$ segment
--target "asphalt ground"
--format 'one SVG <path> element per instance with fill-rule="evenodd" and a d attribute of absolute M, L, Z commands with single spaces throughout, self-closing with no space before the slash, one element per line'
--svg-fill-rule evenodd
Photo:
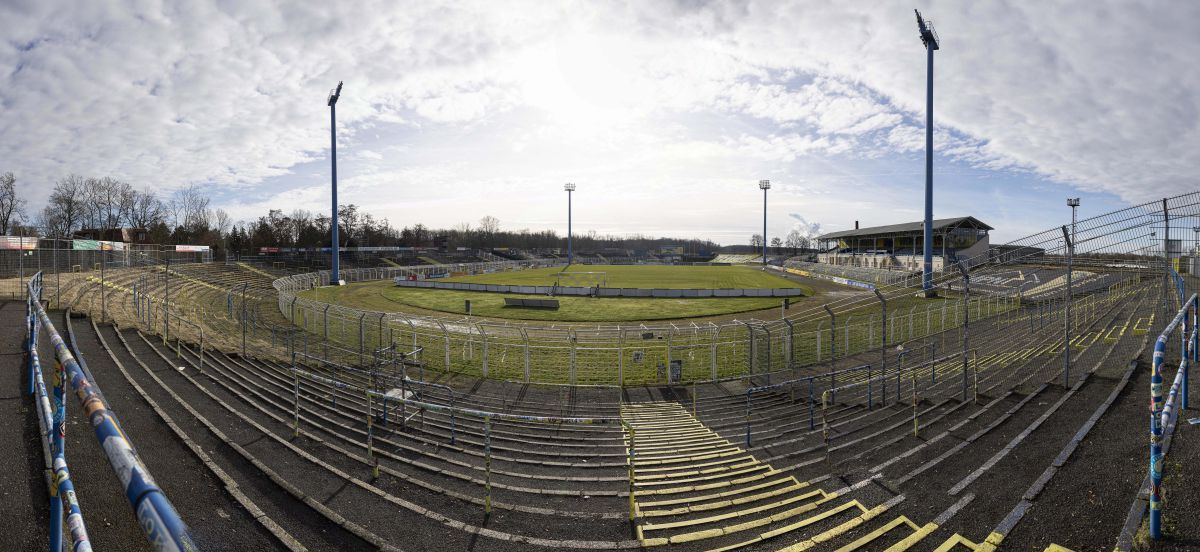
<path fill-rule="evenodd" d="M 26 333 L 25 302 L 7 301 L 0 304 L 0 420 L 0 463 L 7 468 L 0 470 L 0 499 L 3 513 L 0 517 L 0 550 L 25 550 L 44 549 L 48 548 L 49 501 L 44 469 L 44 462 L 33 398 L 25 394 L 28 383 L 28 373 L 23 345 Z"/>

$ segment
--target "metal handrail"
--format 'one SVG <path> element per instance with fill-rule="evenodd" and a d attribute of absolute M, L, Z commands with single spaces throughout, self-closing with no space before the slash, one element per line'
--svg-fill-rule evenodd
<path fill-rule="evenodd" d="M 1161 539 L 1162 482 L 1166 451 L 1164 444 L 1164 428 L 1172 427 L 1179 411 L 1175 409 L 1176 397 L 1182 394 L 1182 411 L 1188 407 L 1188 375 L 1192 363 L 1198 361 L 1198 339 L 1200 299 L 1196 293 L 1183 302 L 1182 278 L 1172 271 L 1182 305 L 1175 317 L 1165 326 L 1155 342 L 1150 385 L 1151 397 L 1151 410 L 1149 476 L 1150 483 L 1149 506 L 1150 515 L 1149 526 L 1150 537 L 1155 540 Z M 1180 329 L 1181 360 L 1173 383 L 1164 401 L 1162 367 L 1165 362 L 1167 341 L 1176 329 Z M 1191 331 L 1189 336 L 1187 317 L 1191 313 Z"/>
<path fill-rule="evenodd" d="M 49 488 L 50 506 L 49 542 L 51 551 L 62 550 L 64 498 L 66 496 L 71 540 L 73 550 L 91 550 L 90 541 L 80 506 L 77 500 L 65 453 L 65 424 L 66 408 L 63 371 L 62 365 L 57 366 L 54 375 L 54 405 L 52 409 L 46 388 L 38 350 L 38 323 L 32 303 L 40 301 L 40 272 L 30 280 L 27 301 L 27 339 L 25 344 L 28 355 L 30 394 L 35 394 L 35 401 Z"/>
<path fill-rule="evenodd" d="M 171 503 L 156 484 L 134 449 L 113 413 L 105 405 L 96 382 L 91 381 L 53 325 L 40 300 L 42 272 L 38 272 L 29 284 L 30 327 L 39 322 L 46 331 L 55 350 L 55 359 L 61 367 L 55 393 L 64 397 L 56 422 L 62 425 L 65 415 L 65 398 L 67 381 L 83 409 L 87 412 L 96 437 L 114 471 L 122 482 L 126 496 L 150 542 L 160 551 L 195 550 L 197 546 L 192 539 L 186 526 Z M 55 457 L 56 476 L 60 460 L 64 472 L 66 468 L 65 458 Z M 65 424 L 58 427 L 59 439 L 65 431 Z M 78 513 L 77 508 L 72 508 L 72 517 Z M 52 538 L 56 531 L 52 526 L 51 532 Z"/>

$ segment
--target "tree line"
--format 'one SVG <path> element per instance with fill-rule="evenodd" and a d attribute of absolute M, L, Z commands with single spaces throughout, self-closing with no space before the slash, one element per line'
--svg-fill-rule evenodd
<path fill-rule="evenodd" d="M 130 183 L 110 177 L 92 177 L 72 174 L 55 182 L 45 207 L 30 216 L 26 201 L 18 196 L 13 173 L 0 174 L 0 234 L 67 238 L 84 229 L 145 228 L 148 242 L 167 245 L 207 245 L 217 250 L 251 255 L 263 247 L 285 247 L 310 248 L 327 247 L 331 241 L 331 220 L 328 215 L 297 208 L 288 212 L 275 208 L 253 220 L 234 221 L 224 209 L 214 208 L 200 186 L 193 185 L 162 196 L 152 188 L 137 189 Z M 339 242 L 341 246 L 380 247 L 465 247 L 471 249 L 508 248 L 528 250 L 566 248 L 567 238 L 552 230 L 502 229 L 498 218 L 484 215 L 475 225 L 465 222 L 441 230 L 419 223 L 397 228 L 386 218 L 378 218 L 353 203 L 338 207 Z M 622 236 L 600 235 L 592 230 L 572 236 L 575 251 L 650 250 L 669 245 L 682 247 L 685 254 L 698 255 L 717 251 L 721 246 L 709 240 L 664 238 L 641 235 Z"/>

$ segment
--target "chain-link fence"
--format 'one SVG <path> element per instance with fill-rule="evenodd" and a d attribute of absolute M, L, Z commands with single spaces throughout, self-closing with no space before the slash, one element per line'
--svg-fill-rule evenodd
<path fill-rule="evenodd" d="M 466 316 L 369 311 L 301 297 L 300 292 L 328 285 L 328 271 L 285 276 L 279 271 L 242 263 L 197 263 L 197 254 L 153 251 L 80 251 L 49 247 L 0 253 L 0 266 L 9 276 L 0 289 L 19 297 L 21 281 L 40 267 L 45 274 L 45 296 L 53 303 L 167 333 L 169 311 L 203 324 L 208 342 L 224 349 L 347 355 L 338 361 L 355 362 L 392 343 L 423 351 L 425 369 L 525 382 L 594 385 L 651 384 L 751 378 L 751 386 L 850 367 L 865 357 L 893 365 L 902 357 L 896 346 L 927 351 L 923 359 L 961 351 L 975 334 L 977 344 L 1023 327 L 1032 337 L 1078 337 L 1082 321 L 1105 316 L 1115 307 L 1103 298 L 1134 290 L 1161 312 L 1154 318 L 1138 317 L 1126 331 L 1153 330 L 1142 326 L 1162 324 L 1167 309 L 1166 266 L 1187 266 L 1187 253 L 1196 251 L 1193 232 L 1200 194 L 1189 194 L 1120 210 L 1030 235 L 1009 244 L 1004 256 L 972 260 L 969 273 L 954 267 L 934 273 L 935 298 L 922 297 L 918 273 L 875 285 L 875 290 L 838 292 L 824 303 L 806 300 L 793 305 L 786 317 L 699 323 L 595 324 L 531 323 Z M 418 266 L 345 270 L 341 276 L 350 282 L 426 276 L 446 272 L 446 267 Z M 529 267 L 532 261 L 498 261 L 456 265 L 457 272 L 482 272 Z"/>
<path fill-rule="evenodd" d="M 1197 194 L 1188 194 L 1079 221 L 1073 229 L 1063 226 L 1034 234 L 1008 244 L 1002 257 L 984 255 L 963 264 L 974 267 L 967 273 L 954 266 L 933 275 L 937 298 L 916 297 L 921 276 L 893 272 L 875 284 L 878 294 L 866 290 L 837 297 L 824 305 L 806 304 L 781 319 L 752 319 L 702 324 L 685 322 L 629 325 L 534 324 L 459 316 L 374 312 L 302 298 L 297 293 L 328 284 L 328 272 L 295 275 L 274 281 L 280 310 L 288 320 L 317 336 L 361 351 L 395 341 L 424 349 L 430 369 L 527 382 L 616 385 L 754 378 L 761 382 L 785 377 L 805 366 L 839 363 L 844 358 L 908 342 L 934 340 L 943 352 L 962 345 L 967 339 L 966 320 L 990 324 L 984 332 L 1000 332 L 1023 323 L 1044 332 L 1070 318 L 1072 329 L 1112 306 L 1102 298 L 1150 282 L 1165 273 L 1166 257 L 1181 248 L 1162 221 L 1196 216 Z M 350 282 L 392 278 L 423 267 L 347 270 L 342 277 Z M 464 266 L 471 272 L 484 268 Z"/>

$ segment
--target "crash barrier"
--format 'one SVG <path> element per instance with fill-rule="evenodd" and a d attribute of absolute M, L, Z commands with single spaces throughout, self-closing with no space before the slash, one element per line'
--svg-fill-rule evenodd
<path fill-rule="evenodd" d="M 28 290 L 30 374 L 31 388 L 36 383 L 41 424 L 50 426 L 43 443 L 46 453 L 53 458 L 53 481 L 58 484 L 51 489 L 50 551 L 61 550 L 63 502 L 62 497 L 66 496 L 69 513 L 67 523 L 72 541 L 72 551 L 91 550 L 84 521 L 71 484 L 64 448 L 67 383 L 86 414 L 105 455 L 122 485 L 140 526 L 157 550 L 163 552 L 179 552 L 197 549 L 184 523 L 141 461 L 95 382 L 90 380 L 51 321 L 41 302 L 42 275 L 39 271 L 29 282 Z M 37 355 L 37 339 L 39 323 L 55 349 L 55 409 L 53 418 L 48 417 L 49 405 Z M 29 394 L 34 394 L 35 389 L 28 389 Z"/>
<path fill-rule="evenodd" d="M 533 295 L 578 296 L 637 298 L 685 298 L 796 297 L 805 296 L 801 288 L 739 288 L 685 289 L 655 288 L 618 288 L 598 286 L 589 287 L 573 286 L 536 286 L 483 284 L 421 280 L 410 280 L 403 277 L 396 277 L 393 282 L 399 287 L 501 293 L 511 293 Z"/>
<path fill-rule="evenodd" d="M 41 279 L 39 274 L 28 282 L 26 340 L 24 344 L 27 355 L 27 365 L 29 372 L 27 393 L 34 397 L 47 478 L 49 482 L 50 512 L 49 536 L 50 550 L 62 550 L 64 497 L 67 501 L 66 507 L 72 550 L 92 550 L 80 506 L 77 500 L 65 455 L 65 420 L 66 412 L 64 379 L 61 365 L 56 362 L 53 374 L 53 407 L 48 395 L 42 370 L 38 348 L 39 336 L 39 326 L 34 305 L 41 295 Z"/>
<path fill-rule="evenodd" d="M 1197 295 L 1193 294 L 1185 301 L 1182 294 L 1183 284 L 1178 274 L 1172 274 L 1182 306 L 1171 322 L 1165 327 L 1156 340 L 1153 356 L 1150 391 L 1151 399 L 1149 474 L 1150 485 L 1149 502 L 1149 532 L 1152 539 L 1158 540 L 1163 532 L 1161 519 L 1163 503 L 1162 487 L 1165 458 L 1168 449 L 1164 442 L 1164 434 L 1168 435 L 1174 431 L 1179 413 L 1186 410 L 1189 404 L 1189 372 L 1193 363 L 1198 361 L 1197 340 L 1197 308 L 1200 304 Z M 1166 360 L 1168 341 L 1177 330 L 1180 338 L 1180 362 L 1172 385 L 1164 401 L 1162 367 Z"/>
<path fill-rule="evenodd" d="M 629 445 L 627 454 L 630 509 L 630 519 L 634 519 L 636 511 L 633 499 L 635 444 L 633 427 L 621 418 L 593 417 L 553 417 L 511 414 L 456 407 L 396 396 L 365 388 L 299 368 L 292 367 L 294 382 L 293 407 L 293 427 L 296 432 L 300 432 L 299 397 L 299 379 L 303 378 L 328 385 L 344 391 L 361 393 L 367 401 L 366 420 L 367 430 L 365 440 L 368 461 L 378 470 L 378 461 L 375 456 L 373 435 L 374 417 L 373 400 L 388 400 L 394 405 L 421 411 L 430 411 L 481 419 L 484 424 L 484 441 L 485 469 L 484 502 L 485 514 L 491 514 L 491 429 L 493 421 L 502 421 L 564 425 L 620 425 L 629 435 Z"/>

